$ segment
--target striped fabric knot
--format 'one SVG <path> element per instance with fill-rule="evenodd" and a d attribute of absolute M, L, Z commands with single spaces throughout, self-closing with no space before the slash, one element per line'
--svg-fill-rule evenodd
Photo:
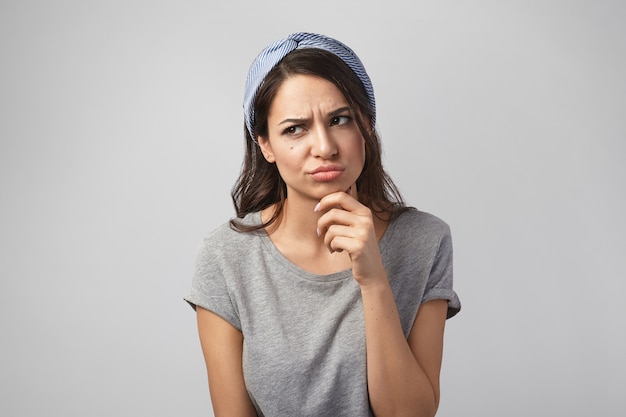
<path fill-rule="evenodd" d="M 255 140 L 254 129 L 254 101 L 257 93 L 268 73 L 289 53 L 296 49 L 311 48 L 323 49 L 334 54 L 344 61 L 358 77 L 363 85 L 368 96 L 373 116 L 372 124 L 374 124 L 376 111 L 374 94 L 371 81 L 359 57 L 347 46 L 339 41 L 320 34 L 299 32 L 290 34 L 287 38 L 275 41 L 266 47 L 256 58 L 251 65 L 246 81 L 243 107 L 246 125 L 251 138 Z"/>

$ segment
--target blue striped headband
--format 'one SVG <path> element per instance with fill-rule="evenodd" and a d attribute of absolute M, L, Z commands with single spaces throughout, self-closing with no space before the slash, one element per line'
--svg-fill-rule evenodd
<path fill-rule="evenodd" d="M 344 44 L 334 39 L 318 34 L 300 32 L 291 34 L 287 38 L 275 41 L 265 48 L 252 63 L 247 76 L 243 106 L 246 126 L 251 137 L 254 141 L 254 101 L 258 91 L 268 73 L 289 53 L 296 49 L 311 48 L 323 49 L 334 54 L 344 61 L 358 77 L 366 90 L 372 112 L 372 125 L 374 125 L 376 112 L 373 88 L 369 77 L 362 63 L 354 51 Z"/>

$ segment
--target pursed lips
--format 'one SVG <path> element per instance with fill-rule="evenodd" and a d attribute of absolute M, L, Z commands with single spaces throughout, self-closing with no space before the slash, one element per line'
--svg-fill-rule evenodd
<path fill-rule="evenodd" d="M 310 175 L 316 180 L 325 182 L 334 180 L 341 176 L 344 170 L 344 168 L 340 166 L 334 165 L 328 165 L 326 166 L 321 166 L 317 168 L 310 172 Z"/>

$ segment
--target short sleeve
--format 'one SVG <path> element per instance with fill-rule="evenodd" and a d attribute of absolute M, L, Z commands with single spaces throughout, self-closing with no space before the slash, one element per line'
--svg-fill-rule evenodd
<path fill-rule="evenodd" d="M 435 299 L 444 299 L 448 300 L 448 307 L 447 318 L 453 317 L 460 311 L 461 307 L 460 299 L 453 288 L 453 249 L 450 228 L 446 225 L 441 236 L 436 255 L 432 265 L 422 302 L 424 302 Z"/>
<path fill-rule="evenodd" d="M 220 253 L 219 248 L 212 245 L 211 239 L 206 238 L 203 242 L 197 256 L 195 272 L 192 280 L 192 284 L 189 292 L 184 298 L 194 309 L 198 306 L 213 312 L 224 319 L 240 331 L 242 329 L 237 311 L 232 301 L 227 283 L 228 272 L 223 268 L 226 263 L 224 258 Z"/>

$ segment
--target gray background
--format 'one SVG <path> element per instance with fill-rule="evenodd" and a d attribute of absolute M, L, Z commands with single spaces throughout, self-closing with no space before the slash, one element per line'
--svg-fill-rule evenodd
<path fill-rule="evenodd" d="M 439 416 L 623 416 L 626 410 L 624 267 L 626 157 L 626 3 L 619 1 L 388 1 L 240 2 L 126 0 L 92 1 L 0 1 L 0 416 L 145 416 L 212 415 L 193 312 L 182 300 L 190 284 L 197 247 L 204 234 L 233 215 L 229 193 L 239 169 L 242 153 L 242 88 L 249 63 L 267 43 L 297 30 L 321 32 L 346 42 L 361 56 L 375 85 L 387 168 L 411 204 L 444 218 L 453 228 L 456 286 L 463 303 L 463 313 L 448 322 L 442 377 L 442 400 Z"/>

